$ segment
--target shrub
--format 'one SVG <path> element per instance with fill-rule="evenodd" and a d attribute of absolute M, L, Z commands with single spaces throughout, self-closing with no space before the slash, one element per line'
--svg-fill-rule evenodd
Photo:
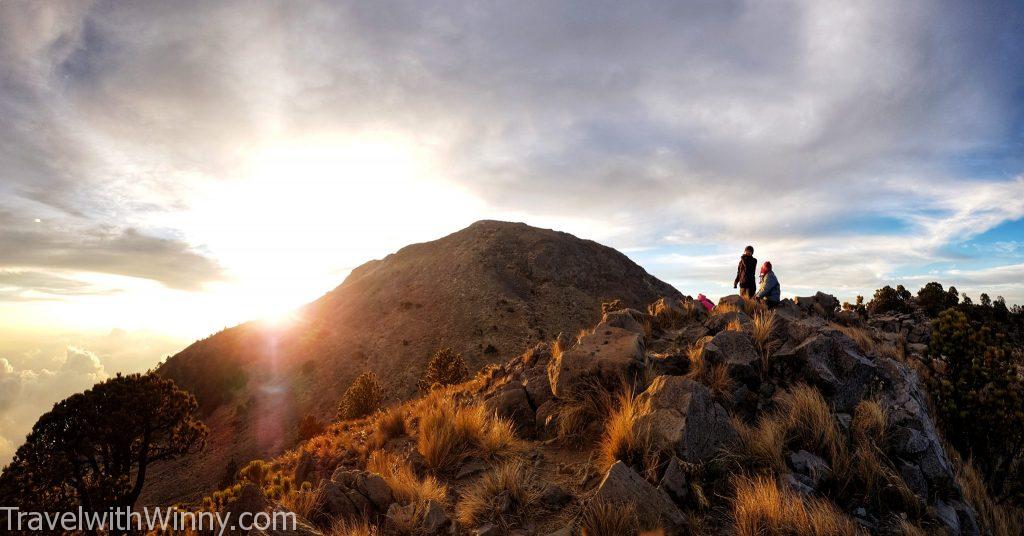
<path fill-rule="evenodd" d="M 889 312 L 894 312 L 901 313 L 910 311 L 910 293 L 900 285 L 897 290 L 888 285 L 875 291 L 874 296 L 867 306 L 867 310 L 872 314 L 879 314 Z"/>
<path fill-rule="evenodd" d="M 494 523 L 505 530 L 515 526 L 525 526 L 542 493 L 536 476 L 529 467 L 518 461 L 505 463 L 485 474 L 477 481 L 466 488 L 457 506 L 457 518 L 465 526 L 474 526 L 487 522 Z"/>
<path fill-rule="evenodd" d="M 464 382 L 469 376 L 468 368 L 461 354 L 456 352 L 451 348 L 444 348 L 437 351 L 430 360 L 419 384 L 420 390 L 427 391 L 436 385 L 443 386 L 452 385 Z"/>
<path fill-rule="evenodd" d="M 379 416 L 374 424 L 374 443 L 378 446 L 383 446 L 391 439 L 405 436 L 407 433 L 406 421 L 402 412 L 399 408 L 391 408 Z"/>
<path fill-rule="evenodd" d="M 581 536 L 600 536 L 611 535 L 634 536 L 638 534 L 640 529 L 635 508 L 632 504 L 620 504 L 596 499 L 591 501 L 582 514 L 580 521 Z"/>
<path fill-rule="evenodd" d="M 1001 336 L 994 333 L 989 325 L 971 324 L 963 312 L 953 309 L 942 312 L 934 323 L 928 355 L 932 362 L 928 383 L 945 436 L 958 451 L 973 459 L 999 501 L 1024 495 L 1024 385 L 1018 364 L 1012 360 L 1012 352 Z"/>
<path fill-rule="evenodd" d="M 363 372 L 344 393 L 338 407 L 338 420 L 347 420 L 361 418 L 369 415 L 378 410 L 383 398 L 383 390 L 374 372 Z"/>
<path fill-rule="evenodd" d="M 802 499 L 791 491 L 780 487 L 775 481 L 766 477 L 760 477 L 753 479 L 742 479 L 737 482 L 733 510 L 736 536 L 853 536 L 861 534 L 854 521 L 841 512 L 829 502 L 819 499 Z"/>

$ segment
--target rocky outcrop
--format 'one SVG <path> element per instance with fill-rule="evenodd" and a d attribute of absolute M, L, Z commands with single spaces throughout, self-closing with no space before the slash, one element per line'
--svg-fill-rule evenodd
<path fill-rule="evenodd" d="M 595 498 L 613 504 L 632 506 L 640 518 L 663 528 L 671 534 L 682 533 L 686 525 L 686 518 L 666 492 L 653 486 L 637 473 L 620 461 L 612 465 L 599 486 Z"/>
<path fill-rule="evenodd" d="M 833 296 L 819 291 L 814 296 L 796 297 L 794 300 L 795 304 L 806 312 L 819 315 L 825 318 L 832 318 L 839 308 L 839 300 Z"/>
<path fill-rule="evenodd" d="M 704 347 L 702 357 L 708 364 L 724 364 L 729 366 L 732 375 L 741 379 L 752 379 L 757 375 L 760 364 L 760 356 L 749 333 L 738 331 L 728 330 L 719 332 Z"/>
<path fill-rule="evenodd" d="M 641 415 L 635 426 L 649 427 L 657 448 L 673 451 L 680 460 L 691 463 L 702 463 L 708 461 L 724 447 L 736 439 L 736 432 L 725 409 L 713 400 L 707 387 L 691 380 L 677 376 L 659 376 L 653 380 L 650 386 L 638 396 L 637 402 Z"/>
<path fill-rule="evenodd" d="M 342 467 L 336 470 L 329 481 L 325 482 L 323 490 L 323 510 L 328 514 L 334 516 L 345 516 L 349 518 L 368 517 L 385 513 L 394 501 L 393 495 L 390 488 L 384 479 L 379 475 L 363 471 Z"/>
<path fill-rule="evenodd" d="M 836 411 L 850 413 L 860 400 L 865 398 L 873 384 L 877 367 L 874 362 L 859 354 L 851 342 L 840 334 L 833 333 L 829 334 L 817 333 L 808 337 L 802 342 L 793 346 L 791 341 L 773 356 L 772 363 L 785 369 L 780 375 L 793 381 L 800 379 L 819 388 Z"/>
<path fill-rule="evenodd" d="M 548 376 L 552 393 L 556 396 L 564 396 L 580 379 L 592 377 L 607 381 L 610 383 L 634 377 L 643 368 L 644 346 L 643 334 L 621 328 L 608 326 L 598 326 L 593 332 L 583 336 L 575 346 L 554 356 L 548 366 Z"/>

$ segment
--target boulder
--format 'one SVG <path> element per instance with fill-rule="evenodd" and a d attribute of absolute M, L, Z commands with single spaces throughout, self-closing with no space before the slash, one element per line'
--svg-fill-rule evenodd
<path fill-rule="evenodd" d="M 744 300 L 741 296 L 737 294 L 728 295 L 721 298 L 716 306 L 730 306 L 735 307 L 741 311 L 743 310 L 745 304 Z"/>
<path fill-rule="evenodd" d="M 675 351 L 673 352 L 648 354 L 648 364 L 656 375 L 684 375 L 690 370 L 691 366 L 690 360 L 688 355 L 681 351 Z"/>
<path fill-rule="evenodd" d="M 656 447 L 670 449 L 683 461 L 690 463 L 702 463 L 708 461 L 723 447 L 733 442 L 738 437 L 725 409 L 713 401 L 710 391 L 703 385 L 680 376 L 657 376 L 645 391 L 638 396 L 637 401 L 641 417 L 637 419 L 636 426 L 650 426 Z"/>
<path fill-rule="evenodd" d="M 621 461 L 617 461 L 608 471 L 595 494 L 595 498 L 613 504 L 623 505 L 628 504 L 634 507 L 638 516 L 656 522 L 670 533 L 680 532 L 686 525 L 686 518 L 666 492 L 653 486 Z"/>
<path fill-rule="evenodd" d="M 546 402 L 537 408 L 535 419 L 535 428 L 537 436 L 541 439 L 549 439 L 557 436 L 557 414 L 558 404 L 555 399 L 551 399 Z"/>
<path fill-rule="evenodd" d="M 559 353 L 553 357 L 548 367 L 548 376 L 552 393 L 556 396 L 564 396 L 581 379 L 591 377 L 612 382 L 633 377 L 643 369 L 644 342 L 642 334 L 616 327 L 599 327 L 592 333 L 584 335 L 576 345 Z"/>
<path fill-rule="evenodd" d="M 522 360 L 525 365 L 530 368 L 541 367 L 546 367 L 551 357 L 551 346 L 545 342 L 541 342 L 525 352 L 522 356 Z"/>
<path fill-rule="evenodd" d="M 611 328 L 618 328 L 637 333 L 642 335 L 646 333 L 644 326 L 646 319 L 644 314 L 634 309 L 624 308 L 604 313 L 601 320 L 596 329 Z"/>
<path fill-rule="evenodd" d="M 517 432 L 520 436 L 530 438 L 534 436 L 535 413 L 531 406 L 529 398 L 524 388 L 517 385 L 509 385 L 484 401 L 484 405 L 488 412 L 508 420 L 515 425 Z"/>
<path fill-rule="evenodd" d="M 307 451 L 303 451 L 298 460 L 293 474 L 294 482 L 299 485 L 307 481 L 313 484 L 317 482 L 314 474 L 316 469 L 316 460 L 311 452 Z"/>
<path fill-rule="evenodd" d="M 677 457 L 673 456 L 666 465 L 664 473 L 659 483 L 658 488 L 666 492 L 670 498 L 678 504 L 682 505 L 685 501 L 689 492 L 688 479 L 687 472 L 683 469 L 684 462 L 681 462 Z"/>
<path fill-rule="evenodd" d="M 693 320 L 702 321 L 707 317 L 707 310 L 698 303 L 692 300 L 681 300 L 672 298 L 663 297 L 648 306 L 648 313 L 651 319 L 652 327 L 658 330 L 663 331 L 676 329 Z"/>
<path fill-rule="evenodd" d="M 774 354 L 772 363 L 790 369 L 782 375 L 789 378 L 801 378 L 818 387 L 833 406 L 835 411 L 850 413 L 857 403 L 863 399 L 872 387 L 877 367 L 874 363 L 858 353 L 847 340 L 821 333 L 811 336 L 796 346 L 787 345 Z"/>
<path fill-rule="evenodd" d="M 522 384 L 531 405 L 535 410 L 537 408 L 552 398 L 552 394 L 546 368 L 539 367 L 526 371 Z"/>
<path fill-rule="evenodd" d="M 721 331 L 713 337 L 709 343 L 705 345 L 702 356 L 705 361 L 710 364 L 729 364 L 731 374 L 740 379 L 757 377 L 760 357 L 749 334 L 738 331 Z"/>
<path fill-rule="evenodd" d="M 710 334 L 716 334 L 726 330 L 734 321 L 738 321 L 744 330 L 749 330 L 752 325 L 752 321 L 749 316 L 742 312 L 728 312 L 710 315 L 704 324 Z"/>
<path fill-rule="evenodd" d="M 832 318 L 838 309 L 840 304 L 839 300 L 833 296 L 819 291 L 814 296 L 796 297 L 794 301 L 797 306 L 809 313 L 813 313 L 825 318 Z"/>
<path fill-rule="evenodd" d="M 323 508 L 326 513 L 333 516 L 347 516 L 352 517 L 367 516 L 384 513 L 394 501 L 393 493 L 388 485 L 381 475 L 364 471 L 341 467 L 334 472 L 329 482 L 324 483 L 323 494 Z"/>
<path fill-rule="evenodd" d="M 794 472 L 808 477 L 810 486 L 814 489 L 818 489 L 822 483 L 830 478 L 832 473 L 831 469 L 826 461 L 820 457 L 805 450 L 801 450 L 796 452 L 788 454 L 786 459 L 789 466 Z"/>
<path fill-rule="evenodd" d="M 386 514 L 387 524 L 391 527 L 414 527 L 417 534 L 429 534 L 433 535 L 450 533 L 452 528 L 451 520 L 440 504 L 435 501 L 431 500 L 424 503 L 413 503 L 403 506 L 396 503 L 391 505 Z"/>

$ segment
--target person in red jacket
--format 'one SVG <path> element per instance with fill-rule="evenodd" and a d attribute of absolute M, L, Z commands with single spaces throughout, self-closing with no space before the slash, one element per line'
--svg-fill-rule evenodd
<path fill-rule="evenodd" d="M 740 259 L 738 266 L 736 278 L 734 280 L 734 288 L 739 287 L 741 296 L 749 298 L 753 298 L 756 293 L 757 283 L 755 275 L 757 267 L 757 259 L 753 257 L 754 250 L 753 246 L 747 245 Z"/>

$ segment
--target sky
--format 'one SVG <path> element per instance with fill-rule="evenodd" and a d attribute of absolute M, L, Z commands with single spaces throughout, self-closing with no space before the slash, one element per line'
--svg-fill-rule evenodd
<path fill-rule="evenodd" d="M 275 318 L 337 286 L 351 269 L 409 243 L 435 239 L 484 218 L 520 221 L 570 232 L 617 248 L 685 294 L 725 295 L 743 245 L 754 244 L 757 258 L 772 261 L 786 296 L 826 291 L 848 300 L 887 284 L 902 283 L 913 290 L 934 279 L 977 298 L 982 291 L 1024 304 L 1024 7 L 1019 2 L 811 1 L 562 2 L 72 1 L 0 0 L 0 464 L 8 460 L 38 415 L 58 400 L 120 371 L 144 371 L 199 337 L 252 318 Z"/>

